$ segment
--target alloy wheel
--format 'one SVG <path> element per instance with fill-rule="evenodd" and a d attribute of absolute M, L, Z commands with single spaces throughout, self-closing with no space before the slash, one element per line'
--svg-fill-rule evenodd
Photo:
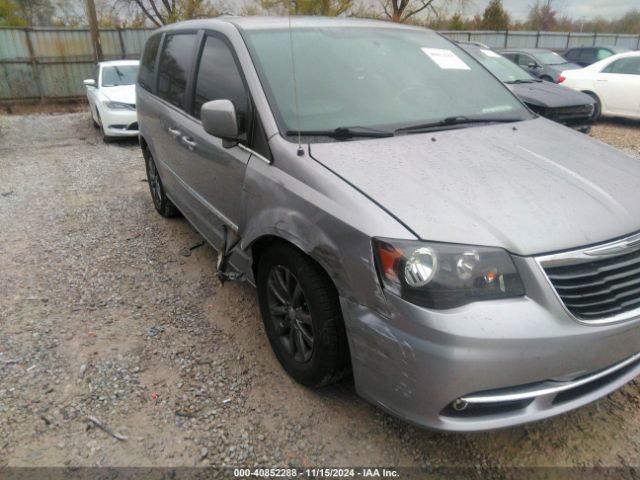
<path fill-rule="evenodd" d="M 302 287 L 291 271 L 282 265 L 277 265 L 269 272 L 267 284 L 268 304 L 271 320 L 275 328 L 275 333 L 289 355 L 296 361 L 300 363 L 306 363 L 312 358 L 314 346 L 314 339 L 311 315 Z"/>

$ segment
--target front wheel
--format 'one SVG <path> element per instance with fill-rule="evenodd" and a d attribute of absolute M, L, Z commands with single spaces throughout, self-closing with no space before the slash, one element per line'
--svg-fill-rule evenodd
<path fill-rule="evenodd" d="M 315 262 L 295 247 L 282 243 L 276 243 L 260 256 L 258 268 L 257 282 L 260 307 L 265 329 L 274 353 L 287 373 L 298 382 L 309 387 L 319 387 L 333 383 L 345 377 L 349 371 L 349 350 L 337 292 L 330 278 Z"/>

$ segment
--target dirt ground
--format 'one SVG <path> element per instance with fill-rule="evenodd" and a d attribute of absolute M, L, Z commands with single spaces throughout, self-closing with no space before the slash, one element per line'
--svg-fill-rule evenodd
<path fill-rule="evenodd" d="M 323 466 L 372 465 L 432 467 L 460 465 L 473 467 L 538 466 L 638 466 L 640 462 L 640 384 L 634 382 L 601 401 L 571 413 L 528 426 L 481 434 L 442 434 L 417 429 L 391 417 L 359 399 L 350 381 L 319 391 L 309 391 L 288 379 L 269 348 L 259 315 L 254 290 L 246 284 L 228 283 L 222 286 L 215 277 L 215 253 L 209 246 L 199 246 L 201 238 L 183 218 L 166 220 L 155 213 L 148 190 L 141 154 L 135 140 L 103 145 L 86 112 L 54 115 L 0 115 L 0 466 L 189 466 L 202 465 Z M 592 135 L 628 152 L 640 161 L 640 123 L 607 122 L 595 127 Z M 90 415 L 127 440 L 119 441 L 86 420 Z"/>

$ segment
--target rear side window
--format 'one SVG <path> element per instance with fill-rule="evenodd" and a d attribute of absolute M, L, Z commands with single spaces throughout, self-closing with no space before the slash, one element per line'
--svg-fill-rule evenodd
<path fill-rule="evenodd" d="M 640 75 L 640 57 L 632 57 L 628 58 L 623 58 L 615 61 L 608 65 L 603 71 L 603 73 L 615 73 L 619 74 Z"/>
<path fill-rule="evenodd" d="M 158 48 L 161 40 L 161 35 L 154 35 L 147 40 L 141 60 L 138 81 L 141 86 L 147 90 L 153 92 L 154 90 L 154 82 L 155 66 Z"/>
<path fill-rule="evenodd" d="M 161 98 L 178 107 L 184 110 L 188 74 L 191 62 L 192 54 L 196 36 L 195 34 L 174 34 L 172 35 L 167 35 L 164 44 L 159 63 L 157 95 Z"/>
<path fill-rule="evenodd" d="M 211 100 L 228 99 L 234 104 L 238 117 L 238 121 L 241 131 L 247 131 L 247 120 L 249 116 L 249 97 L 233 55 L 228 45 L 222 40 L 216 37 L 208 36 L 205 42 L 199 64 L 196 78 L 193 113 L 196 118 L 200 118 L 200 111 L 203 104 Z"/>
<path fill-rule="evenodd" d="M 565 59 L 572 61 L 578 60 L 579 56 L 579 51 L 574 49 L 566 52 L 565 56 L 564 54 Z"/>

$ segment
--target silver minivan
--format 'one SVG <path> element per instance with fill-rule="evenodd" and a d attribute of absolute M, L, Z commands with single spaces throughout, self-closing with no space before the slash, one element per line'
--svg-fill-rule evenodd
<path fill-rule="evenodd" d="M 245 280 L 256 286 L 266 334 L 282 367 L 303 386 L 320 387 L 352 374 L 358 394 L 383 409 L 419 426 L 448 431 L 487 430 L 542 419 L 586 404 L 619 388 L 640 373 L 640 162 L 586 136 L 533 114 L 499 81 L 462 49 L 434 32 L 415 27 L 355 19 L 228 17 L 180 23 L 160 28 L 146 41 L 136 90 L 141 142 L 154 206 L 165 218 L 181 213 L 219 253 L 217 269 L 221 280 Z"/>

